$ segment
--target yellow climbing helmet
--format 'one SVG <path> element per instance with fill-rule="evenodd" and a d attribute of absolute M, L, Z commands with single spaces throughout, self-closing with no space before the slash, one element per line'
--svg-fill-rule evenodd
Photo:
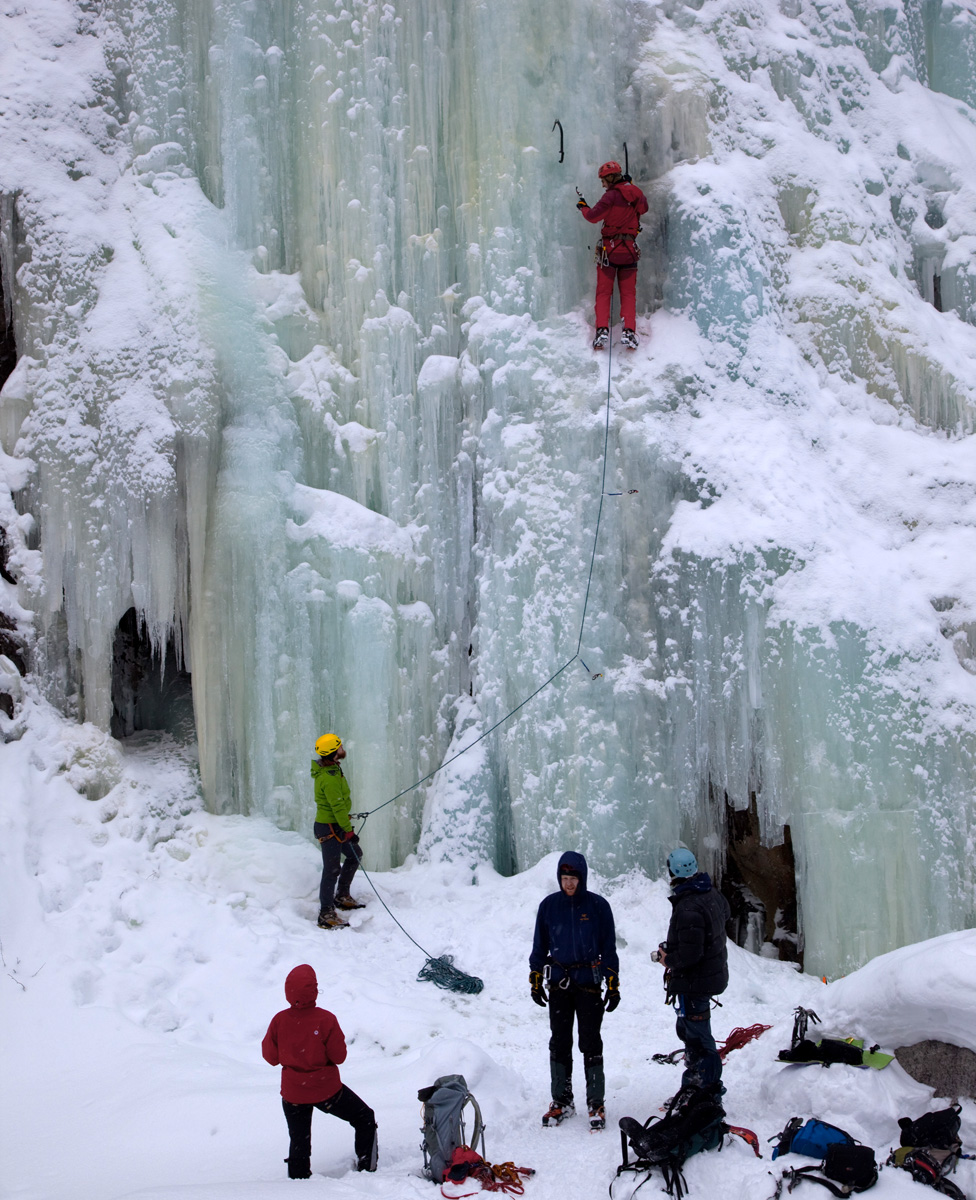
<path fill-rule="evenodd" d="M 330 733 L 320 736 L 315 743 L 315 750 L 317 755 L 324 758 L 330 757 L 335 754 L 342 745 L 341 739 L 335 734 Z"/>

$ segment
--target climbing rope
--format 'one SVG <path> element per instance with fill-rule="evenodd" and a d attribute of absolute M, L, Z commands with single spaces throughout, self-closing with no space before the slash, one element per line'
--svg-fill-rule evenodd
<path fill-rule="evenodd" d="M 468 974 L 455 967 L 453 956 L 445 955 L 434 957 L 408 932 L 390 909 L 362 864 L 362 854 L 358 853 L 360 870 L 383 907 L 404 934 L 427 958 L 417 977 L 418 981 L 428 981 L 443 989 L 463 994 L 475 995 L 481 992 L 484 986 L 482 979 Z"/>
<path fill-rule="evenodd" d="M 471 742 L 420 779 L 371 810 L 350 815 L 364 822 L 370 816 L 417 788 L 460 757 L 510 719 L 535 697 L 552 684 L 557 677 L 578 659 L 589 674 L 589 669 L 581 657 L 581 650 L 600 529 L 606 484 L 612 379 L 612 340 L 608 349 L 607 395 L 600 497 L 577 643 L 576 652 L 544 682 L 522 701 Z M 428 981 L 443 989 L 463 994 L 478 995 L 483 989 L 483 981 L 456 968 L 452 955 L 431 956 L 402 925 L 378 891 L 372 879 L 362 866 L 362 855 L 358 854 L 360 869 L 380 903 L 403 933 L 427 958 L 417 977 L 418 981 Z M 601 673 L 591 674 L 593 680 L 602 677 Z M 610 329 L 613 324 L 611 298 Z"/>
<path fill-rule="evenodd" d="M 422 785 L 459 758 L 509 720 L 534 698 L 547 688 L 570 666 L 578 659 L 589 674 L 589 669 L 580 656 L 599 535 L 604 498 L 608 495 L 620 495 L 625 493 L 606 493 L 606 482 L 612 381 L 612 338 L 608 347 L 607 395 L 600 497 L 576 651 L 573 656 L 548 677 L 539 687 L 472 741 L 428 773 L 375 808 L 367 811 L 351 814 L 354 818 L 364 820 Z M 613 301 L 611 297 L 610 329 L 613 325 Z M 602 677 L 602 672 L 590 675 L 594 679 Z M 636 489 L 631 489 L 625 494 L 637 494 Z"/>
<path fill-rule="evenodd" d="M 741 1048 L 767 1031 L 771 1026 L 758 1023 L 748 1027 L 737 1027 L 732 1030 L 725 1041 L 717 1044 L 717 1051 L 723 1062 L 729 1053 Z M 685 1048 L 681 1047 L 669 1053 L 656 1053 L 651 1056 L 652 1061 L 674 1065 L 683 1060 L 685 1055 Z"/>

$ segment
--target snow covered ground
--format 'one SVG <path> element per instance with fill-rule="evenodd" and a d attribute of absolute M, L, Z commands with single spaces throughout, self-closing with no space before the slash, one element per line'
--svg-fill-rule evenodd
<path fill-rule="evenodd" d="M 448 953 L 486 984 L 479 997 L 454 996 L 415 979 L 424 958 L 397 929 L 361 879 L 354 889 L 369 901 L 347 932 L 325 933 L 315 927 L 318 854 L 313 842 L 257 818 L 211 816 L 201 809 L 191 755 L 165 740 L 135 740 L 122 750 L 91 728 L 69 725 L 29 699 L 27 732 L 0 748 L 3 787 L 2 846 L 2 1195 L 19 1200 L 210 1200 L 291 1197 L 434 1197 L 438 1190 L 420 1177 L 418 1089 L 445 1072 L 462 1071 L 486 1114 L 488 1157 L 536 1167 L 525 1194 L 534 1200 L 605 1195 L 620 1153 L 615 1123 L 622 1114 L 646 1118 L 677 1087 L 679 1068 L 651 1063 L 650 1054 L 676 1048 L 672 1014 L 662 1003 L 661 976 L 648 957 L 667 927 L 666 884 L 634 873 L 592 884 L 613 902 L 620 937 L 622 1005 L 605 1022 L 609 1130 L 591 1136 L 580 1119 L 548 1132 L 538 1122 L 547 1100 L 547 1018 L 528 998 L 527 957 L 536 904 L 554 885 L 555 853 L 515 878 L 502 878 L 490 868 L 418 862 L 375 876 L 376 885 L 409 932 L 433 954 Z M 957 1040 L 976 1048 L 971 1002 L 976 973 L 976 934 L 960 933 L 897 952 L 830 986 L 731 947 L 731 985 L 713 1019 L 717 1037 L 759 1020 L 774 1029 L 730 1057 L 726 1070 L 728 1119 L 756 1130 L 766 1154 L 759 1162 L 741 1141 L 687 1164 L 691 1197 L 761 1198 L 772 1194 L 767 1141 L 794 1114 L 814 1114 L 839 1124 L 884 1154 L 897 1140 L 896 1118 L 944 1106 L 894 1064 L 882 1072 L 778 1066 L 775 1053 L 788 1043 L 795 1005 L 815 1006 L 827 1032 L 934 1036 L 942 1020 Z M 351 1047 L 342 1077 L 375 1108 L 380 1128 L 380 1170 L 371 1177 L 353 1173 L 350 1127 L 317 1114 L 313 1128 L 313 1180 L 299 1184 L 285 1178 L 286 1133 L 278 1095 L 278 1073 L 261 1060 L 259 1042 L 272 1015 L 282 1007 L 285 973 L 301 961 L 313 964 L 320 981 L 320 1003 L 337 1014 Z M 880 1199 L 920 1194 L 908 1175 L 888 1169 L 874 1192 Z M 965 1102 L 963 1133 L 969 1147 L 976 1145 L 976 1104 Z M 976 1195 L 976 1164 L 963 1163 L 956 1181 Z M 633 1184 L 621 1182 L 614 1193 L 626 1198 Z"/>

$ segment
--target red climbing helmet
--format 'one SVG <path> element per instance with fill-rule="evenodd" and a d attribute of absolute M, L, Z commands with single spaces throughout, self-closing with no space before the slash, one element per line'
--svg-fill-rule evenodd
<path fill-rule="evenodd" d="M 604 163 L 599 169 L 598 175 L 601 179 L 612 174 L 620 175 L 623 173 L 620 164 L 612 160 Z"/>

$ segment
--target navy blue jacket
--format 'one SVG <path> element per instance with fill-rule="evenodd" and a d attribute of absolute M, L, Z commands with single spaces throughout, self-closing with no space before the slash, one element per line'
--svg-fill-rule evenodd
<path fill-rule="evenodd" d="M 561 854 L 557 868 L 557 882 L 560 870 L 564 865 L 579 873 L 580 882 L 572 898 L 561 890 L 547 896 L 539 906 L 530 961 L 530 970 L 542 971 L 547 963 L 551 966 L 550 982 L 555 985 L 568 974 L 575 983 L 587 987 L 599 986 L 605 976 L 619 973 L 612 909 L 604 898 L 587 890 L 587 864 L 583 855 L 571 851 Z"/>
<path fill-rule="evenodd" d="M 700 997 L 721 994 L 729 984 L 726 922 L 731 914 L 728 902 L 713 886 L 707 873 L 701 872 L 690 878 L 674 881 L 671 898 L 672 912 L 666 941 L 667 967 L 670 972 L 671 987 L 675 993 Z"/>

